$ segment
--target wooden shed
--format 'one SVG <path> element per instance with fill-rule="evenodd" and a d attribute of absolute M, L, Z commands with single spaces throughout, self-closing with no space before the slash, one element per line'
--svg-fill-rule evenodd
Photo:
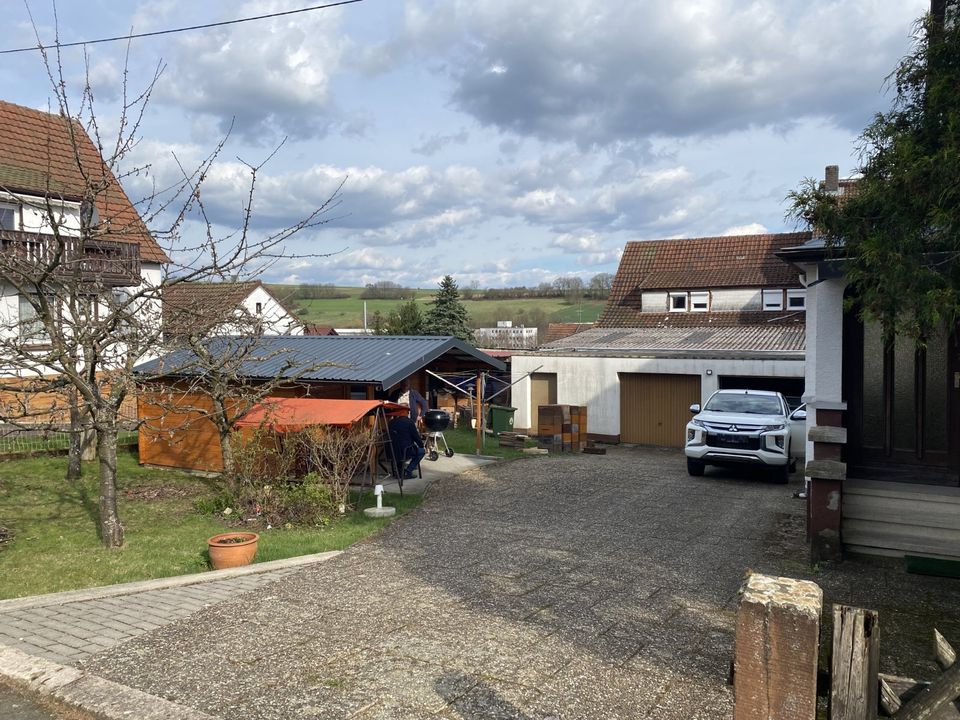
<path fill-rule="evenodd" d="M 290 382 L 270 392 L 271 398 L 299 398 L 337 400 L 376 400 L 403 380 L 425 395 L 428 389 L 428 372 L 478 374 L 505 369 L 505 364 L 452 336 L 265 336 L 256 339 L 258 352 L 249 354 L 250 360 L 243 364 L 238 377 L 249 386 L 288 375 Z M 145 464 L 218 473 L 223 466 L 217 430 L 208 415 L 212 409 L 212 399 L 198 390 L 201 368 L 189 350 L 183 348 L 135 368 L 145 385 L 139 394 L 138 413 L 141 421 L 140 440 L 140 462 Z M 212 352 L 230 352 L 231 338 L 212 338 L 207 345 Z"/>

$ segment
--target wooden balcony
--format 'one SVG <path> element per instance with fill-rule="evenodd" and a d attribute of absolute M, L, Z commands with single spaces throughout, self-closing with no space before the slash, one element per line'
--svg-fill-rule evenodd
<path fill-rule="evenodd" d="M 0 274 L 18 275 L 24 279 L 35 278 L 39 271 L 49 270 L 55 278 L 65 280 L 76 279 L 81 282 L 112 287 L 139 286 L 141 280 L 141 268 L 140 247 L 138 243 L 101 240 L 88 240 L 83 244 L 79 238 L 62 236 L 58 239 L 52 235 L 5 230 L 0 230 Z"/>

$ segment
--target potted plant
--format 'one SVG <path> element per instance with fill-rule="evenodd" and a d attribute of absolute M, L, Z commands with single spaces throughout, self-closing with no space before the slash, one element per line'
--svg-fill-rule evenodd
<path fill-rule="evenodd" d="M 215 570 L 241 566 L 250 564 L 255 556 L 257 548 L 258 534 L 244 531 L 221 533 L 207 539 L 210 561 Z"/>

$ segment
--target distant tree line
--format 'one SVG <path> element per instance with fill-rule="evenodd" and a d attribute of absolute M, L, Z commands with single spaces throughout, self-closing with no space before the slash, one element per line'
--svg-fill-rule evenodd
<path fill-rule="evenodd" d="M 543 282 L 536 286 L 518 286 L 503 288 L 489 288 L 481 290 L 476 282 L 460 292 L 465 300 L 505 300 L 539 298 L 564 298 L 571 302 L 577 302 L 583 299 L 602 300 L 608 297 L 612 285 L 613 275 L 609 273 L 600 273 L 595 275 L 586 283 L 579 276 L 560 276 L 552 282 Z"/>
<path fill-rule="evenodd" d="M 304 283 L 293 286 L 280 286 L 284 292 L 284 297 L 293 300 L 343 299 L 350 297 L 349 293 L 331 283 L 325 284 L 310 284 Z"/>
<path fill-rule="evenodd" d="M 368 300 L 378 299 L 383 300 L 404 300 L 413 298 L 416 294 L 416 289 L 405 287 L 394 282 L 388 281 L 380 281 L 367 284 L 359 296 L 363 299 Z"/>

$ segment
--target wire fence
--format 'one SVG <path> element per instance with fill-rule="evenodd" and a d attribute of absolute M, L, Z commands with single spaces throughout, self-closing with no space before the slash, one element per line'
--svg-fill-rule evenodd
<path fill-rule="evenodd" d="M 52 430 L 15 430 L 0 433 L 0 460 L 33 455 L 51 455 L 66 454 L 69 449 L 71 435 L 68 431 Z M 123 431 L 118 434 L 118 444 L 122 446 L 136 445 L 139 434 L 135 431 Z"/>

